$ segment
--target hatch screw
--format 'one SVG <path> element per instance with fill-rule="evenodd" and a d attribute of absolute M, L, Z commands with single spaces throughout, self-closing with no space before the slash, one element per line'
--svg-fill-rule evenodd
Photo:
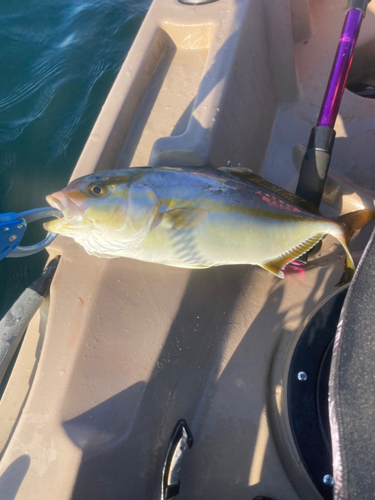
<path fill-rule="evenodd" d="M 307 379 L 307 374 L 303 371 L 302 371 L 298 373 L 297 377 L 299 381 L 306 381 Z"/>
<path fill-rule="evenodd" d="M 18 229 L 22 229 L 23 225 L 21 224 L 20 223 L 17 227 Z"/>
<path fill-rule="evenodd" d="M 3 232 L 9 231 L 9 227 L 4 227 L 3 231 L 5 231 Z"/>
<path fill-rule="evenodd" d="M 328 486 L 333 486 L 334 482 L 334 480 L 332 476 L 328 474 L 323 477 L 323 483 Z"/>
<path fill-rule="evenodd" d="M 15 237 L 17 236 L 13 235 L 9 237 L 9 241 L 12 242 L 17 238 Z"/>

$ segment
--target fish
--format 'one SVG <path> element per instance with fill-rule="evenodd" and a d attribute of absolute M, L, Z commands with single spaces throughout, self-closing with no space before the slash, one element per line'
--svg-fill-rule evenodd
<path fill-rule="evenodd" d="M 72 238 L 91 255 L 107 258 L 124 257 L 182 268 L 200 269 L 214 266 L 246 264 L 257 265 L 280 278 L 284 278 L 283 268 L 313 248 L 326 235 L 332 235 L 340 242 L 345 252 L 346 277 L 341 282 L 351 281 L 354 271 L 354 263 L 347 245 L 355 231 L 375 218 L 375 210 L 365 209 L 343 215 L 335 219 L 327 219 L 310 203 L 271 183 L 244 167 L 223 167 L 209 168 L 187 167 L 135 167 L 122 170 L 113 170 L 94 173 L 74 180 L 68 186 L 46 198 L 49 204 L 63 213 L 63 217 L 43 224 L 46 230 Z"/>

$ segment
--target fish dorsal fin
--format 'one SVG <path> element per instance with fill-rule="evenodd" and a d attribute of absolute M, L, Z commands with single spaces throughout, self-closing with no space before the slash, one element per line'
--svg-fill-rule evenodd
<path fill-rule="evenodd" d="M 320 241 L 322 235 L 318 235 L 308 239 L 304 242 L 298 245 L 289 251 L 274 259 L 266 263 L 259 265 L 266 270 L 279 277 L 284 279 L 284 275 L 282 271 L 287 264 L 296 259 L 308 251 Z"/>
<path fill-rule="evenodd" d="M 163 221 L 165 221 L 169 223 L 173 229 L 180 229 L 185 230 L 190 229 L 198 225 L 201 220 L 207 213 L 205 210 L 197 208 L 178 208 L 171 210 L 167 211 L 162 214 Z"/>
<path fill-rule="evenodd" d="M 314 205 L 300 197 L 268 181 L 254 173 L 249 169 L 241 167 L 217 167 L 217 169 L 242 178 L 255 184 L 266 189 L 267 189 L 280 196 L 302 209 L 310 212 L 317 215 L 321 216 L 320 212 Z"/>

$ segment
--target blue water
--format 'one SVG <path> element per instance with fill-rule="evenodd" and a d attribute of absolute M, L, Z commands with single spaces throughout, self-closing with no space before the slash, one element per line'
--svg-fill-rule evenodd
<path fill-rule="evenodd" d="M 152 0 L 14 0 L 10 2 L 0 2 L 0 59 L 1 63 L 0 98 L 0 212 L 17 212 L 46 205 L 45 196 L 66 185 L 106 97 Z M 45 251 L 40 254 L 22 259 L 5 259 L 0 262 L 0 318 L 28 285 L 37 277 L 43 268 L 47 255 Z M 22 243 L 29 244 L 43 238 L 45 234 L 40 224 L 34 223 L 28 230 Z"/>

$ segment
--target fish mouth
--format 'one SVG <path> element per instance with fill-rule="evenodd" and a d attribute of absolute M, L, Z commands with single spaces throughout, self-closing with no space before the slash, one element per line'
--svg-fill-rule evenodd
<path fill-rule="evenodd" d="M 44 223 L 43 226 L 46 230 L 53 232 L 64 232 L 64 230 L 68 229 L 68 223 L 74 220 L 77 221 L 82 219 L 83 212 L 81 208 L 69 198 L 62 193 L 58 192 L 47 196 L 46 199 L 48 203 L 51 207 L 55 208 L 61 211 L 63 215 L 63 217 L 49 221 Z"/>
<path fill-rule="evenodd" d="M 50 206 L 59 210 L 64 213 L 65 206 L 63 204 L 60 200 L 56 198 L 52 195 L 48 195 L 46 198 L 46 199 Z"/>

